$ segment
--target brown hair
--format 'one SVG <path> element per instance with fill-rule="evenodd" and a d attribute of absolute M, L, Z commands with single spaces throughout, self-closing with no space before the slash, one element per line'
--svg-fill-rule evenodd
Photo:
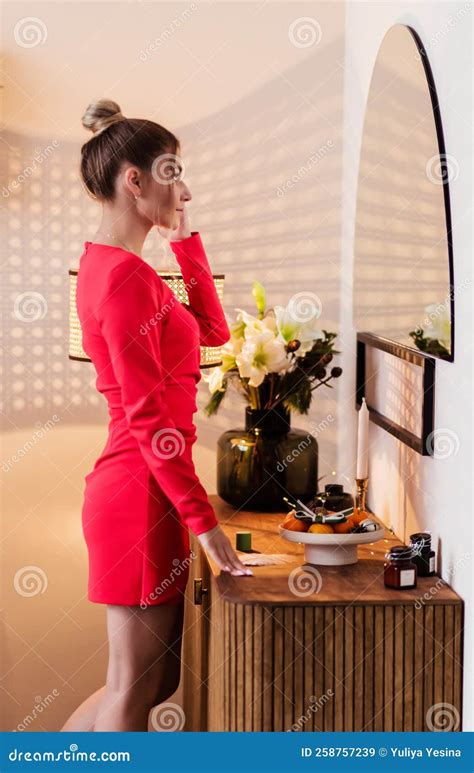
<path fill-rule="evenodd" d="M 90 103 L 82 117 L 82 125 L 93 132 L 94 136 L 81 147 L 81 158 L 80 171 L 84 184 L 93 197 L 100 200 L 113 200 L 115 195 L 115 182 L 119 169 L 125 160 L 147 172 L 151 170 L 152 164 L 157 157 L 166 153 L 176 155 L 180 142 L 174 134 L 162 126 L 150 120 L 129 118 L 124 117 L 118 104 L 112 100 L 101 99 L 96 102 Z"/>

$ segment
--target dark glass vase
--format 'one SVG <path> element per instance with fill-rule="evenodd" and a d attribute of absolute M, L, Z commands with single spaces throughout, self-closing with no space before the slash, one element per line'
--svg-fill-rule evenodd
<path fill-rule="evenodd" d="M 227 502 L 242 509 L 275 512 L 284 512 L 287 508 L 282 496 L 296 497 L 306 503 L 317 493 L 318 463 L 318 443 L 310 433 L 290 427 L 290 411 L 280 405 L 270 410 L 246 408 L 245 419 L 245 429 L 230 429 L 219 437 L 217 447 L 217 494 Z"/>

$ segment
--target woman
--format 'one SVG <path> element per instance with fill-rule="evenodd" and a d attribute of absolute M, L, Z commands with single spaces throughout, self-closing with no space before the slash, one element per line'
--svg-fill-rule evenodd
<path fill-rule="evenodd" d="M 179 684 L 183 602 L 190 561 L 188 526 L 220 569 L 236 575 L 253 574 L 239 560 L 217 519 L 194 469 L 191 450 L 196 437 L 192 416 L 196 410 L 196 384 L 201 379 L 199 345 L 220 346 L 231 337 L 198 231 L 190 231 L 185 205 L 192 197 L 182 178 L 179 142 L 173 134 L 153 121 L 125 118 L 114 101 L 102 100 L 89 106 L 81 122 L 95 134 L 81 149 L 81 176 L 89 194 L 103 204 L 102 221 L 93 241 L 85 241 L 78 274 L 77 307 L 82 328 L 83 346 L 97 372 L 96 388 L 107 397 L 110 419 L 107 443 L 87 478 L 81 519 L 89 557 L 88 600 L 106 604 L 109 656 L 106 684 L 76 710 L 61 730 L 147 731 L 149 709 L 171 696 Z M 168 286 L 141 257 L 142 244 L 153 225 L 169 238 L 187 286 L 189 305 L 180 304 Z"/>

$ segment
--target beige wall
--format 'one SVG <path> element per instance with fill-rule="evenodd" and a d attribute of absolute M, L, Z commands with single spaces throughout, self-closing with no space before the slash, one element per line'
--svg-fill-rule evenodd
<path fill-rule="evenodd" d="M 5 96 L 1 167 L 6 217 L 2 253 L 5 275 L 4 480 L 6 520 L 5 552 L 7 698 L 3 729 L 14 729 L 55 688 L 60 694 L 28 729 L 54 731 L 81 700 L 103 683 L 106 660 L 104 609 L 86 600 L 86 555 L 79 521 L 83 481 L 105 441 L 107 415 L 104 400 L 95 393 L 93 366 L 67 360 L 67 269 L 77 265 L 84 240 L 92 238 L 100 212 L 83 192 L 77 174 L 80 144 L 89 137 L 80 127 L 80 116 L 91 99 L 107 96 L 118 101 L 126 115 L 154 118 L 179 134 L 193 199 L 190 210 L 193 227 L 201 232 L 213 269 L 226 273 L 225 308 L 230 320 L 235 306 L 252 308 L 251 284 L 256 278 L 266 286 L 271 304 L 286 303 L 293 293 L 309 290 L 322 298 L 324 327 L 338 330 L 342 159 L 341 150 L 344 5 L 337 3 L 197 3 L 194 11 L 188 3 L 67 3 L 34 3 L 34 13 L 46 27 L 37 24 L 41 42 L 31 48 L 17 42 L 30 40 L 16 23 L 33 12 L 30 4 L 6 3 L 4 12 Z M 198 472 L 210 493 L 215 487 L 215 441 L 222 430 L 243 424 L 243 404 L 231 397 L 213 420 L 196 416 L 199 439 L 195 455 Z M 338 387 L 316 391 L 312 414 L 293 420 L 303 429 L 336 414 Z M 337 420 L 320 435 L 320 475 L 330 472 L 337 463 Z M 47 577 L 45 592 L 23 597 L 12 584 L 16 573 L 31 565 L 39 567 L 40 588 Z M 175 265 L 157 234 L 148 239 L 144 255 L 155 267 Z M 308 15 L 316 19 L 314 40 L 295 29 L 292 42 L 288 31 L 295 20 Z M 199 405 L 208 401 L 207 386 L 200 384 Z"/>

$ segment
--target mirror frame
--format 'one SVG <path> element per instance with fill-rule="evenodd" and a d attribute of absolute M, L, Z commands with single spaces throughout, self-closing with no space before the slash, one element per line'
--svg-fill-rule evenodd
<path fill-rule="evenodd" d="M 402 26 L 411 34 L 418 51 L 428 85 L 438 143 L 438 152 L 440 159 L 440 167 L 443 178 L 443 191 L 448 258 L 451 335 L 449 356 L 441 358 L 430 354 L 435 360 L 441 360 L 445 362 L 453 362 L 455 353 L 455 310 L 454 287 L 454 265 L 452 235 L 452 222 L 449 187 L 449 171 L 446 161 L 446 150 L 439 101 L 434 78 L 426 50 L 419 35 L 410 25 L 399 23 L 390 27 L 386 32 L 379 46 L 373 67 L 372 73 L 374 72 L 377 60 L 383 41 L 392 28 Z M 409 352 L 414 350 L 422 354 L 426 354 L 412 345 L 406 344 L 393 340 L 394 346 Z M 356 327 L 356 332 L 370 336 L 372 340 L 378 339 L 385 343 L 388 339 L 370 330 L 360 332 Z M 362 149 L 367 111 L 366 105 L 361 141 L 361 154 Z M 354 237 L 354 240 L 357 226 L 357 204 Z M 368 94 L 370 94 L 370 83 Z"/>

